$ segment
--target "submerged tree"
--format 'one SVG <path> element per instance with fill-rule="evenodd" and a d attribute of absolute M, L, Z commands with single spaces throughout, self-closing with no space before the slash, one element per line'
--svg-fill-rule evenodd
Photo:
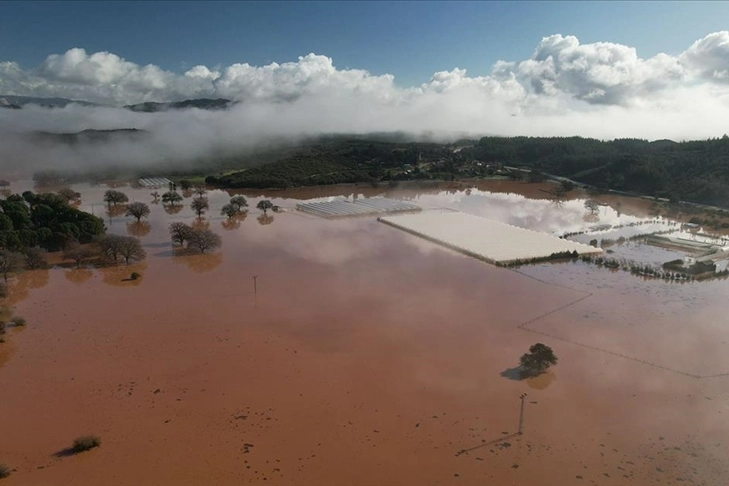
<path fill-rule="evenodd" d="M 114 205 L 114 206 L 128 202 L 128 196 L 122 192 L 114 190 L 107 190 L 104 196 L 104 200 L 109 206 Z"/>
<path fill-rule="evenodd" d="M 83 247 L 77 242 L 73 242 L 68 245 L 67 246 L 63 253 L 63 258 L 73 260 L 77 268 L 80 268 L 81 264 L 88 259 L 94 254 L 90 249 Z"/>
<path fill-rule="evenodd" d="M 47 262 L 45 256 L 45 251 L 38 247 L 32 247 L 24 250 L 23 255 L 25 262 L 26 266 L 30 269 L 42 268 L 46 266 Z"/>
<path fill-rule="evenodd" d="M 191 207 L 198 217 L 201 218 L 204 213 L 209 207 L 208 199 L 204 197 L 199 197 L 192 200 Z"/>
<path fill-rule="evenodd" d="M 7 250 L 0 250 L 0 272 L 3 276 L 6 283 L 10 274 L 19 271 L 22 267 L 22 255 L 18 253 Z"/>
<path fill-rule="evenodd" d="M 148 217 L 150 213 L 150 209 L 148 205 L 142 202 L 133 202 L 127 205 L 126 216 L 133 216 L 139 222 L 142 217 Z"/>
<path fill-rule="evenodd" d="M 186 224 L 181 222 L 175 222 L 170 224 L 169 229 L 170 235 L 172 240 L 174 244 L 180 245 L 184 245 L 189 239 L 192 233 L 193 228 Z"/>
<path fill-rule="evenodd" d="M 222 239 L 219 235 L 208 229 L 193 229 L 188 241 L 188 247 L 200 252 L 201 253 L 205 253 L 210 250 L 220 247 L 222 243 Z"/>
<path fill-rule="evenodd" d="M 162 195 L 162 200 L 163 204 L 172 206 L 176 206 L 179 202 L 183 200 L 183 198 L 180 194 L 175 191 L 168 191 Z"/>
<path fill-rule="evenodd" d="M 520 376 L 523 378 L 538 376 L 548 370 L 550 366 L 557 364 L 558 359 L 551 348 L 541 343 L 536 343 L 529 348 L 529 353 L 524 354 L 520 359 Z"/>
<path fill-rule="evenodd" d="M 236 207 L 238 211 L 242 211 L 243 209 L 248 207 L 248 205 L 247 201 L 245 197 L 241 195 L 237 195 L 239 196 L 235 196 L 230 199 L 230 205 Z"/>
<path fill-rule="evenodd" d="M 260 200 L 257 205 L 257 209 L 261 210 L 266 214 L 268 209 L 270 209 L 274 206 L 270 200 Z"/>
<path fill-rule="evenodd" d="M 229 220 L 230 219 L 234 218 L 239 212 L 239 208 L 231 204 L 225 204 L 221 209 L 221 215 L 227 216 Z"/>
<path fill-rule="evenodd" d="M 587 209 L 591 215 L 596 215 L 599 211 L 600 205 L 598 201 L 591 199 L 585 201 L 584 205 L 585 209 Z"/>

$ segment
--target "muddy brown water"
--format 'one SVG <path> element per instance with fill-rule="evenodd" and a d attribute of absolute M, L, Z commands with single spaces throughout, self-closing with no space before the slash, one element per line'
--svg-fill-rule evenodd
<path fill-rule="evenodd" d="M 683 285 L 640 279 L 578 263 L 528 266 L 517 272 L 497 268 L 438 247 L 367 218 L 331 222 L 288 211 L 263 220 L 256 209 L 232 225 L 217 214 L 229 194 L 210 191 L 211 210 L 205 222 L 223 237 L 223 249 L 208 256 L 182 256 L 173 251 L 165 227 L 172 221 L 194 221 L 188 198 L 175 215 L 154 204 L 148 226 L 133 226 L 127 217 L 106 215 L 101 200 L 105 187 L 75 186 L 83 195 L 82 208 L 104 215 L 111 232 L 140 236 L 149 257 L 143 263 L 100 269 L 55 268 L 24 273 L 10 283 L 12 305 L 28 320 L 27 328 L 10 328 L 0 349 L 0 460 L 15 470 L 3 485 L 190 485 L 213 484 L 369 485 L 600 484 L 729 484 L 728 377 L 707 377 L 729 372 L 729 324 L 726 317 L 727 280 Z M 436 191 L 405 195 L 426 207 L 451 207 L 546 231 L 584 227 L 582 201 L 559 205 L 518 196 L 518 184 L 505 189 Z M 520 355 L 535 341 L 553 346 L 560 363 L 547 375 L 528 381 L 509 379 Z M 81 455 L 55 457 L 78 435 L 99 434 L 102 447 Z M 603 220 L 626 222 L 643 215 L 614 214 L 604 207 Z M 278 192 L 274 202 L 290 210 L 296 206 L 292 194 Z M 349 186 L 318 194 L 310 188 L 306 199 L 348 194 Z M 149 201 L 149 190 L 125 188 L 131 199 Z M 522 436 L 518 435 L 520 395 L 526 393 Z M 126 280 L 133 270 L 143 275 L 139 281 Z"/>

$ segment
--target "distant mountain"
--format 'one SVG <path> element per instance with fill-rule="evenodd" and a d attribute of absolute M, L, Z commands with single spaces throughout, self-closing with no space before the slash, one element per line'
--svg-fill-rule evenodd
<path fill-rule="evenodd" d="M 30 133 L 29 136 L 33 142 L 42 143 L 58 143 L 72 145 L 76 144 L 95 143 L 103 143 L 125 141 L 133 142 L 142 140 L 148 136 L 149 132 L 142 130 L 131 128 L 123 129 L 101 130 L 88 129 L 80 132 L 72 133 L 55 133 L 38 131 Z"/>
<path fill-rule="evenodd" d="M 34 97 L 7 95 L 0 95 L 0 106 L 8 108 L 21 108 L 26 105 L 33 104 L 49 108 L 61 108 L 73 103 L 85 106 L 98 106 L 97 104 L 84 101 L 67 99 L 65 98 L 52 98 Z"/>
<path fill-rule="evenodd" d="M 209 110 L 224 110 L 234 105 L 236 103 L 227 99 L 211 99 L 204 98 L 200 99 L 192 99 L 176 102 L 147 102 L 131 105 L 124 106 L 131 111 L 148 113 L 172 110 L 179 110 L 193 108 Z"/>

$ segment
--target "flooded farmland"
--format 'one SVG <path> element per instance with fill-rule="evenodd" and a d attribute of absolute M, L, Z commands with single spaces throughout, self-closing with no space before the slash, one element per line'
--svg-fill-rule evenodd
<path fill-rule="evenodd" d="M 166 230 L 171 221 L 195 221 L 188 197 L 179 211 L 152 204 L 148 224 L 136 224 L 102 204 L 105 186 L 74 185 L 82 195 L 81 208 L 104 217 L 109 232 L 140 237 L 148 256 L 142 263 L 103 268 L 62 266 L 25 272 L 10 280 L 8 301 L 29 321 L 25 328 L 10 328 L 0 349 L 0 459 L 17 470 L 2 484 L 19 485 L 175 484 L 406 485 L 558 484 L 562 485 L 729 484 L 729 426 L 729 324 L 726 301 L 729 281 L 721 278 L 681 283 L 646 278 L 577 260 L 524 266 L 514 269 L 497 268 L 388 227 L 371 217 L 330 221 L 295 212 L 296 202 L 355 195 L 401 198 L 425 208 L 448 208 L 555 235 L 576 233 L 575 241 L 634 236 L 648 231 L 681 230 L 674 221 L 648 212 L 646 204 L 606 197 L 598 210 L 586 211 L 584 198 L 548 201 L 542 185 L 497 181 L 465 186 L 416 189 L 339 186 L 260 193 L 243 191 L 251 207 L 246 216 L 230 221 L 218 213 L 232 194 L 214 189 L 208 193 L 211 209 L 202 222 L 222 236 L 223 249 L 208 255 L 178 255 Z M 553 347 L 559 364 L 537 379 L 515 380 L 519 357 L 536 341 Z M 617 255 L 658 265 L 682 253 L 629 240 L 612 248 Z M 82 434 L 99 434 L 102 447 L 70 458 L 60 453 Z M 285 211 L 263 216 L 254 204 L 265 195 Z M 120 188 L 132 200 L 151 202 L 150 189 Z M 520 395 L 527 394 L 520 424 Z M 135 270 L 142 279 L 126 279 Z"/>

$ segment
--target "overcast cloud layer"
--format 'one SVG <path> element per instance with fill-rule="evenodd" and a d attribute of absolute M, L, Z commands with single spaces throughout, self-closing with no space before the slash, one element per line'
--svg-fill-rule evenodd
<path fill-rule="evenodd" d="M 111 106 L 104 108 L 86 108 L 74 105 L 55 110 L 27 107 L 22 110 L 0 110 L 0 142 L 5 149 L 0 162 L 4 166 L 16 165 L 20 157 L 42 165 L 116 162 L 141 163 L 162 157 L 187 158 L 203 154 L 214 147 L 247 148 L 266 136 L 297 136 L 337 132 L 405 131 L 417 134 L 426 132 L 446 137 L 460 135 L 579 135 L 607 139 L 620 137 L 694 139 L 722 136 L 729 128 L 729 31 L 721 31 L 698 40 L 677 56 L 661 54 L 643 60 L 633 47 L 604 42 L 582 45 L 576 37 L 556 34 L 542 39 L 529 59 L 516 62 L 498 61 L 488 76 L 469 76 L 464 68 L 438 72 L 420 86 L 405 88 L 397 86 L 393 75 L 375 75 L 359 69 L 337 69 L 332 59 L 311 53 L 293 62 L 260 66 L 233 64 L 218 71 L 199 65 L 182 74 L 165 71 L 154 65 L 141 66 L 109 52 L 88 53 L 80 47 L 50 56 L 36 69 L 25 69 L 12 61 L 0 62 L 0 94 L 78 99 Z M 66 149 L 49 153 L 20 144 L 9 132 L 40 130 L 61 132 L 128 127 L 147 129 L 154 133 L 149 142 L 99 154 L 96 149 Z M 150 101 L 171 101 L 202 97 L 231 99 L 243 102 L 225 112 L 186 111 L 149 114 L 133 113 L 113 106 Z"/>

